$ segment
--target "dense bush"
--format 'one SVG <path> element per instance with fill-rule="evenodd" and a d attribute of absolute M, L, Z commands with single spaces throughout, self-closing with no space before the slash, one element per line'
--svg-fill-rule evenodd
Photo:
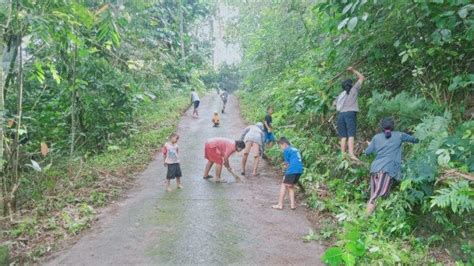
<path fill-rule="evenodd" d="M 120 191 L 126 187 L 133 172 L 141 169 L 151 159 L 150 155 L 170 134 L 183 110 L 189 103 L 190 88 L 204 89 L 201 77 L 209 68 L 210 45 L 208 40 L 196 37 L 195 29 L 209 14 L 210 2 L 189 0 L 185 1 L 48 1 L 20 0 L 16 1 L 0 1 L 0 165 L 2 226 L 1 238 L 11 240 L 6 243 L 14 260 L 49 253 L 54 240 L 79 233 L 93 221 L 95 207 L 100 207 L 119 195 Z M 0 255 L 0 264 L 6 263 L 2 258 L 8 256 Z M 0 253 L 6 249 L 2 240 Z"/>
<path fill-rule="evenodd" d="M 286 135 L 296 147 L 301 148 L 306 167 L 302 182 L 308 195 L 308 205 L 320 211 L 333 214 L 340 225 L 335 246 L 327 250 L 323 261 L 332 265 L 362 263 L 378 264 L 413 263 L 426 263 L 447 258 L 426 246 L 434 246 L 448 249 L 452 260 L 470 261 L 473 247 L 469 241 L 473 232 L 467 221 L 473 221 L 473 141 L 472 125 L 473 60 L 474 24 L 472 6 L 468 1 L 327 1 L 318 2 L 301 0 L 272 3 L 261 1 L 240 5 L 240 21 L 231 32 L 242 44 L 244 57 L 241 67 L 244 86 L 241 95 L 246 118 L 252 121 L 262 120 L 267 104 L 275 107 L 276 135 Z M 359 102 L 357 154 L 365 148 L 365 142 L 378 132 L 378 123 L 383 116 L 395 117 L 398 130 L 413 133 L 422 143 L 404 148 L 403 179 L 394 185 L 389 197 L 379 202 L 376 214 L 367 219 L 363 214 L 368 195 L 368 168 L 371 158 L 361 157 L 364 165 L 354 164 L 339 157 L 335 125 L 335 112 L 330 105 L 340 90 L 340 81 L 347 76 L 344 70 L 352 64 L 368 77 L 362 88 Z M 268 152 L 273 160 L 278 160 L 279 153 L 275 150 Z"/>

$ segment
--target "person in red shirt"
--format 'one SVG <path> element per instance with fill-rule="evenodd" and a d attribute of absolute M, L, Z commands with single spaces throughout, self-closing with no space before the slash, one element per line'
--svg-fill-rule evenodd
<path fill-rule="evenodd" d="M 203 179 L 208 179 L 213 177 L 208 174 L 215 163 L 216 165 L 216 182 L 222 182 L 221 176 L 222 170 L 222 165 L 224 165 L 231 174 L 239 181 L 239 177 L 233 173 L 232 169 L 229 163 L 229 159 L 232 154 L 237 151 L 238 152 L 242 151 L 245 147 L 245 143 L 243 141 L 224 138 L 211 138 L 206 141 L 205 146 L 205 157 L 208 161 L 205 170 Z"/>

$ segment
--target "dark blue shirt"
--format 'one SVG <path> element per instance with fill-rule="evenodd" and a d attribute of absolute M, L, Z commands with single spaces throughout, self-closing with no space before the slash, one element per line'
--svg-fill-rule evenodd
<path fill-rule="evenodd" d="M 268 126 L 272 127 L 272 117 L 271 115 L 267 113 L 265 117 L 265 120 L 266 124 L 265 123 L 264 126 L 264 132 L 266 133 L 270 132 L 269 131 L 266 125 L 267 124 L 268 124 Z"/>
<path fill-rule="evenodd" d="M 304 166 L 303 168 L 302 158 L 300 153 L 299 150 L 291 146 L 288 146 L 288 147 L 284 149 L 283 154 L 284 160 L 288 165 L 285 174 L 289 175 L 290 174 L 302 174 L 303 172 Z"/>

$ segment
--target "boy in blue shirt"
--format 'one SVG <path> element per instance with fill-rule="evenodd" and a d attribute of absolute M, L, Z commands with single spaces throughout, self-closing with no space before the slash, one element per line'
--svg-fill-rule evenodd
<path fill-rule="evenodd" d="M 281 185 L 279 197 L 277 205 L 272 206 L 273 209 L 283 210 L 283 202 L 286 192 L 288 191 L 290 199 L 290 205 L 292 210 L 296 210 L 295 199 L 295 195 L 294 188 L 303 172 L 304 166 L 303 168 L 302 158 L 299 150 L 293 147 L 285 137 L 281 137 L 278 141 L 279 146 L 283 151 L 284 162 L 286 170 L 285 171 L 285 175 L 283 179 L 283 183 Z"/>

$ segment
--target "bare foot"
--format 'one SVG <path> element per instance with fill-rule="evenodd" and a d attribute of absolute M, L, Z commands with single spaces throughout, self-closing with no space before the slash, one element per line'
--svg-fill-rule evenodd
<path fill-rule="evenodd" d="M 280 210 L 283 210 L 283 207 L 280 205 L 274 205 L 273 204 L 272 209 Z"/>
<path fill-rule="evenodd" d="M 349 155 L 349 157 L 352 161 L 353 160 L 357 162 L 361 162 L 360 161 L 356 156 L 352 154 L 353 155 Z"/>
<path fill-rule="evenodd" d="M 181 184 L 177 186 L 177 189 L 183 189 L 183 186 Z"/>
<path fill-rule="evenodd" d="M 225 183 L 228 181 L 221 179 L 217 179 L 216 178 L 215 183 Z"/>
<path fill-rule="evenodd" d="M 171 192 L 172 190 L 169 186 L 166 190 L 167 192 Z"/>
<path fill-rule="evenodd" d="M 296 210 L 296 206 L 292 206 L 291 209 L 292 210 Z"/>
<path fill-rule="evenodd" d="M 261 174 L 259 173 L 253 173 L 254 178 L 255 176 L 259 176 Z"/>

